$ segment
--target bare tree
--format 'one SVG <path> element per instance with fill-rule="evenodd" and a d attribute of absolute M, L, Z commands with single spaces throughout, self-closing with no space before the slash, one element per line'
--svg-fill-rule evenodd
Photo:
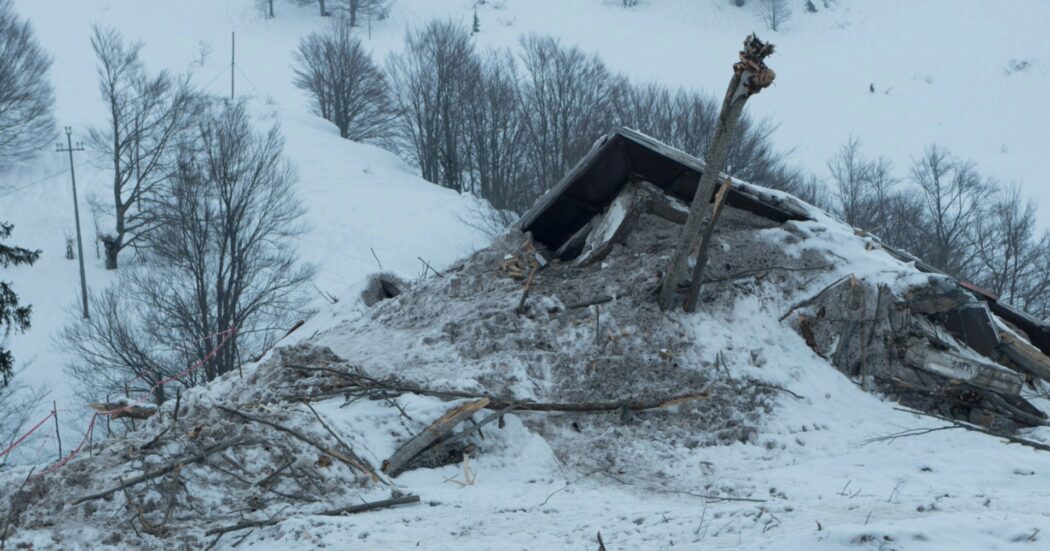
<path fill-rule="evenodd" d="M 55 134 L 53 114 L 54 93 L 46 75 L 52 62 L 37 42 L 29 22 L 20 18 L 15 12 L 11 0 L 0 0 L 0 95 L 0 169 L 24 159 L 51 142 Z"/>
<path fill-rule="evenodd" d="M 792 12 L 788 0 L 755 0 L 753 5 L 756 13 L 769 30 L 776 32 L 790 19 Z"/>
<path fill-rule="evenodd" d="M 311 34 L 301 40 L 296 54 L 295 85 L 309 94 L 313 101 L 313 109 L 318 115 L 336 124 L 342 137 L 356 141 L 377 140 L 388 136 L 395 118 L 387 82 L 383 73 L 374 63 L 357 38 L 353 37 L 344 21 L 336 20 L 326 32 Z"/>
<path fill-rule="evenodd" d="M 499 212 L 515 211 L 520 213 L 528 208 L 538 193 L 528 176 L 528 164 L 526 156 L 524 123 L 517 97 L 517 86 L 513 56 L 504 52 L 490 52 L 477 67 L 477 72 L 471 79 L 470 100 L 465 106 L 465 133 L 469 158 L 469 188 L 471 192 L 487 200 Z"/>
<path fill-rule="evenodd" d="M 1042 317 L 1047 315 L 1044 308 L 1046 295 L 1050 292 L 1050 273 L 1047 269 L 1047 261 L 1050 250 L 1050 232 L 1037 233 L 1037 211 L 1035 203 L 1030 199 L 1024 199 L 1019 187 L 1013 186 L 1003 190 L 989 208 L 987 215 L 981 217 L 981 227 L 976 233 L 976 244 L 979 266 L 978 282 L 1007 302 Z"/>
<path fill-rule="evenodd" d="M 96 392 L 122 392 L 125 384 L 140 392 L 153 387 L 159 381 L 181 371 L 193 361 L 207 358 L 197 377 L 186 379 L 188 383 L 210 380 L 237 368 L 241 351 L 256 352 L 268 345 L 278 329 L 286 328 L 292 317 L 300 314 L 304 300 L 299 289 L 313 277 L 313 267 L 297 262 L 293 241 L 304 229 L 300 222 L 303 210 L 294 194 L 295 172 L 282 156 L 283 142 L 277 127 L 258 135 L 243 105 L 235 104 L 224 107 L 213 106 L 199 123 L 194 135 L 198 148 L 183 147 L 178 168 L 155 210 L 160 222 L 150 237 L 142 266 L 122 271 L 120 284 L 96 298 L 100 312 L 90 320 L 72 324 L 63 331 L 63 343 L 77 359 L 66 371 Z M 232 328 L 237 330 L 214 355 L 208 356 L 226 337 L 223 332 Z M 166 398 L 162 386 L 154 389 L 154 399 L 159 402 Z"/>
<path fill-rule="evenodd" d="M 983 207 L 995 188 L 994 184 L 981 177 L 972 163 L 955 160 L 946 152 L 935 146 L 929 146 L 921 158 L 913 162 L 911 173 L 912 182 L 917 188 L 922 201 L 925 236 L 922 249 L 916 252 L 928 262 L 952 275 L 967 277 L 975 259 L 974 232 L 979 225 Z"/>
<path fill-rule="evenodd" d="M 388 65 L 392 89 L 398 113 L 398 142 L 410 160 L 420 167 L 423 178 L 456 191 L 464 191 L 469 158 L 462 136 L 465 123 L 461 113 L 468 100 L 471 87 L 470 77 L 477 74 L 477 59 L 469 30 L 452 21 L 433 21 L 421 30 L 407 32 L 405 52 L 391 55 Z"/>
<path fill-rule="evenodd" d="M 365 18 L 374 19 L 380 19 L 384 17 L 393 0 L 343 0 L 345 5 L 341 6 L 346 12 L 351 27 L 355 27 L 360 26 L 360 19 Z"/>
<path fill-rule="evenodd" d="M 846 223 L 856 227 L 866 227 L 869 213 L 872 174 L 870 164 L 862 158 L 860 149 L 861 143 L 859 139 L 851 136 L 834 157 L 827 164 L 837 201 L 836 212 Z"/>
<path fill-rule="evenodd" d="M 565 47 L 555 37 L 530 35 L 522 39 L 522 65 L 524 70 L 519 94 L 524 120 L 531 165 L 537 174 L 541 191 L 551 187 L 589 150 L 595 138 L 607 131 L 614 121 L 614 95 L 622 87 L 623 79 L 612 74 L 597 56 L 589 56 L 575 47 Z"/>
<path fill-rule="evenodd" d="M 116 30 L 95 27 L 91 42 L 98 61 L 99 90 L 106 105 L 107 119 L 106 126 L 91 128 L 88 138 L 92 148 L 113 170 L 112 197 L 115 223 L 114 232 L 100 235 L 105 247 L 106 269 L 118 268 L 118 254 L 126 248 L 138 246 L 156 222 L 149 210 L 157 189 L 171 174 L 174 168 L 173 153 L 190 127 L 200 102 L 198 94 L 190 87 L 188 77 L 176 78 L 165 72 L 149 77 L 139 57 L 142 45 L 138 43 L 127 44 Z"/>

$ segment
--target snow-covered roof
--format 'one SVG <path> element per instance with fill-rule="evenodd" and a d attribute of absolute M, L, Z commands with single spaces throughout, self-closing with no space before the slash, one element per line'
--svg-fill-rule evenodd
<path fill-rule="evenodd" d="M 705 167 L 703 161 L 630 128 L 619 127 L 600 138 L 591 149 L 566 176 L 542 197 L 517 223 L 518 228 L 532 233 L 534 238 L 553 250 L 558 248 L 595 215 L 604 211 L 630 180 L 643 180 L 688 203 L 692 200 Z M 727 198 L 727 205 L 748 210 L 779 222 L 810 219 L 799 201 L 783 201 L 786 196 L 761 192 L 762 188 L 734 180 L 734 186 Z"/>

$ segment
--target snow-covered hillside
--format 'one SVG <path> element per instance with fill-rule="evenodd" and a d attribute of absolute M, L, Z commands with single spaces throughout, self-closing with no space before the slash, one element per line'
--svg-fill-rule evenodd
<path fill-rule="evenodd" d="M 1016 38 L 1037 36 L 1050 25 L 1050 10 L 1039 0 L 1003 4 L 974 0 L 944 0 L 927 2 L 839 0 L 811 15 L 798 6 L 784 30 L 770 34 L 779 47 L 771 63 L 779 74 L 774 88 L 751 103 L 752 112 L 780 124 L 774 141 L 806 169 L 822 175 L 824 162 L 852 135 L 862 139 L 869 154 L 887 156 L 902 174 L 911 157 L 936 142 L 971 160 L 1002 181 L 1023 183 L 1027 192 L 1050 205 L 1050 187 L 1043 185 L 1046 164 L 1040 139 L 1050 120 L 1042 95 L 1050 83 L 1050 42 Z M 313 231 L 301 244 L 303 255 L 323 267 L 317 286 L 332 294 L 377 267 L 371 248 L 386 268 L 417 275 L 420 256 L 440 265 L 476 247 L 484 238 L 462 222 L 474 213 L 468 201 L 424 183 L 390 153 L 340 140 L 333 126 L 309 114 L 305 97 L 292 84 L 292 52 L 301 36 L 325 24 L 312 7 L 278 0 L 276 20 L 265 20 L 255 0 L 48 2 L 17 0 L 17 9 L 32 21 L 44 48 L 53 55 L 58 123 L 72 126 L 75 138 L 103 119 L 89 39 L 92 24 L 116 27 L 131 40 L 145 41 L 144 58 L 152 69 L 193 70 L 195 83 L 218 95 L 229 93 L 230 32 L 237 33 L 235 87 L 281 124 L 287 137 L 287 155 L 297 165 Z M 722 0 L 645 0 L 631 9 L 610 0 L 497 0 L 478 4 L 480 46 L 511 47 L 526 33 L 548 33 L 602 55 L 611 68 L 633 77 L 720 94 L 742 36 L 762 26 L 753 13 Z M 68 396 L 52 338 L 77 296 L 76 263 L 64 259 L 65 238 L 74 235 L 66 156 L 45 152 L 35 161 L 4 175 L 0 191 L 0 218 L 15 223 L 18 242 L 45 251 L 37 266 L 12 270 L 17 289 L 35 307 L 34 330 L 11 343 L 16 356 L 29 364 L 24 381 L 48 383 L 64 403 Z M 378 60 L 400 48 L 404 30 L 440 16 L 470 23 L 475 5 L 471 0 L 397 0 L 387 20 L 374 23 L 369 44 Z M 106 197 L 106 171 L 88 153 L 77 154 L 90 287 L 97 290 L 111 281 L 94 254 L 94 225 L 85 203 L 89 196 Z M 1028 62 L 1025 70 L 1010 70 L 1011 62 Z"/>
<path fill-rule="evenodd" d="M 481 465 L 478 485 L 464 489 L 444 481 L 455 469 L 406 475 L 407 485 L 448 508 L 447 514 L 391 511 L 323 526 L 308 537 L 311 520 L 274 537 L 273 548 L 345 545 L 351 539 L 378 548 L 452 548 L 466 540 L 471 548 L 591 548 L 600 529 L 610 549 L 767 547 L 773 549 L 922 549 L 1007 547 L 1014 542 L 1039 546 L 1050 530 L 1043 456 L 986 437 L 953 430 L 894 442 L 859 446 L 865 438 L 931 424 L 864 393 L 789 339 L 798 337 L 747 301 L 704 326 L 716 330 L 729 320 L 787 347 L 770 352 L 791 367 L 773 379 L 807 398 L 783 401 L 765 431 L 769 447 L 741 444 L 704 451 L 715 487 L 768 493 L 779 509 L 762 503 L 708 503 L 691 496 L 645 493 L 607 479 L 600 485 L 574 472 L 562 472 L 539 437 L 532 435 Z M 770 64 L 777 72 L 776 85 L 750 102 L 751 113 L 780 125 L 773 139 L 804 170 L 824 175 L 824 163 L 851 135 L 863 140 L 866 154 L 889 158 L 900 175 L 927 143 L 941 144 L 1003 182 L 1016 182 L 1042 205 L 1040 224 L 1050 228 L 1050 190 L 1043 139 L 1050 122 L 1045 92 L 1050 86 L 1050 4 L 1042 0 L 989 1 L 983 0 L 835 0 L 810 15 L 795 1 L 793 18 L 779 33 L 765 32 L 753 13 L 722 0 L 644 0 L 629 9 L 616 0 L 394 0 L 389 19 L 375 22 L 366 43 L 378 61 L 400 48 L 404 31 L 438 17 L 470 23 L 476 8 L 481 27 L 479 46 L 512 47 L 524 33 L 551 34 L 602 56 L 609 67 L 639 80 L 722 93 L 742 37 L 754 30 L 778 45 Z M 421 273 L 421 258 L 440 268 L 486 244 L 487 237 L 470 223 L 478 207 L 472 199 L 427 183 L 396 154 L 340 139 L 334 126 L 309 113 L 306 97 L 292 85 L 292 53 L 300 37 L 327 24 L 312 5 L 276 0 L 277 19 L 264 19 L 258 0 L 14 0 L 17 10 L 31 21 L 41 44 L 52 56 L 58 125 L 71 125 L 75 141 L 104 118 L 89 41 L 92 24 L 110 26 L 145 44 L 143 55 L 151 70 L 192 71 L 195 84 L 219 96 L 230 93 L 230 32 L 236 32 L 235 94 L 247 98 L 264 123 L 279 122 L 286 140 L 286 154 L 297 168 L 310 231 L 298 244 L 302 256 L 320 267 L 314 305 L 322 313 L 295 336 L 298 341 L 358 314 L 346 309 L 367 274 L 383 268 L 411 278 Z M 62 371 L 65 358 L 54 340 L 79 298 L 77 262 L 64 259 L 66 239 L 74 235 L 67 156 L 45 151 L 37 158 L 0 176 L 0 220 L 15 224 L 14 244 L 44 250 L 38 264 L 4 271 L 24 301 L 34 306 L 33 330 L 10 340 L 25 382 L 47 386 L 61 409 L 65 439 L 77 441 L 88 415 Z M 95 229 L 87 198 L 108 196 L 106 166 L 85 151 L 75 156 L 90 289 L 101 290 L 114 279 L 95 255 Z M 53 434 L 42 434 L 20 459 L 38 459 L 54 450 Z M 327 307 L 323 294 L 342 297 L 341 307 Z M 40 418 L 51 406 L 40 403 Z"/>

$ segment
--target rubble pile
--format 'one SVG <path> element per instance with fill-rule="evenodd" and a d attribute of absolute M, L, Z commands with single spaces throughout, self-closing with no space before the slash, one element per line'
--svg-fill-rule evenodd
<path fill-rule="evenodd" d="M 656 291 L 685 219 L 702 164 L 636 133 L 622 130 L 607 137 L 514 228 L 451 267 L 410 284 L 389 272 L 373 277 L 336 324 L 295 344 L 275 349 L 261 363 L 134 416 L 113 416 L 113 431 L 64 468 L 0 487 L 0 533 L 16 542 L 20 531 L 52 531 L 55 543 L 74 531 L 91 530 L 102 543 L 135 547 L 176 544 L 198 549 L 227 537 L 235 544 L 252 532 L 297 516 L 354 514 L 420 502 L 403 473 L 462 462 L 465 486 L 471 484 L 469 458 L 507 451 L 518 440 L 539 436 L 565 469 L 628 476 L 633 484 L 659 486 L 671 464 L 696 487 L 711 487 L 704 457 L 728 445 L 759 444 L 764 424 L 782 399 L 808 400 L 757 375 L 763 370 L 788 369 L 761 353 L 762 335 L 709 336 L 712 325 L 757 327 L 731 319 L 738 304 L 753 303 L 764 317 L 779 311 L 786 345 L 803 351 L 806 369 L 822 367 L 804 346 L 861 386 L 927 413 L 1002 434 L 1047 423 L 1047 415 L 1028 399 L 1050 378 L 1049 329 L 971 285 L 953 279 L 785 195 L 734 181 L 712 238 L 697 314 L 662 312 L 656 303 Z M 729 498 L 733 488 L 713 488 L 704 497 Z"/>

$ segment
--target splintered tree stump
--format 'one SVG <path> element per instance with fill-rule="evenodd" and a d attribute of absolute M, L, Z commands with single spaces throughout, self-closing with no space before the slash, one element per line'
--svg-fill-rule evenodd
<path fill-rule="evenodd" d="M 125 401 L 112 403 L 90 403 L 89 407 L 102 414 L 108 415 L 110 419 L 130 418 L 135 419 L 148 419 L 158 412 L 157 408 L 151 405 L 145 405 L 129 404 Z"/>
<path fill-rule="evenodd" d="M 420 454 L 451 435 L 452 430 L 460 423 L 466 420 L 482 409 L 488 406 L 491 401 L 487 398 L 483 398 L 464 403 L 448 411 L 421 432 L 407 441 L 388 459 L 383 462 L 382 471 L 389 476 L 394 477 L 403 472 L 410 463 Z"/>
<path fill-rule="evenodd" d="M 700 242 L 695 265 L 684 308 L 685 312 L 695 312 L 703 280 L 703 276 L 709 257 L 708 252 L 715 228 L 724 206 L 727 195 L 731 185 L 731 180 L 726 177 L 716 196 L 711 215 Z"/>
<path fill-rule="evenodd" d="M 739 61 L 733 65 L 733 75 L 728 86 L 710 145 L 705 157 L 705 167 L 693 198 L 688 216 L 680 234 L 676 248 L 662 279 L 658 300 L 660 308 L 665 311 L 672 309 L 676 290 L 680 280 L 685 274 L 690 253 L 699 245 L 701 226 L 709 210 L 709 197 L 720 177 L 720 173 L 727 157 L 734 130 L 748 99 L 770 85 L 776 76 L 765 64 L 765 58 L 773 53 L 774 45 L 762 42 L 753 33 L 744 41 L 744 48 L 739 54 Z"/>

